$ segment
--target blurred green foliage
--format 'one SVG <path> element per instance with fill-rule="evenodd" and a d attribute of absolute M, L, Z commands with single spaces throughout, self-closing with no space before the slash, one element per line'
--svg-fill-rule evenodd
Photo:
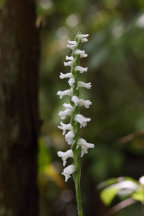
<path fill-rule="evenodd" d="M 68 148 L 61 133 L 57 128 L 60 120 L 57 113 L 62 109 L 62 103 L 56 95 L 56 91 L 67 89 L 67 82 L 59 79 L 59 73 L 68 71 L 63 66 L 65 55 L 70 53 L 66 46 L 68 39 L 73 39 L 74 35 L 79 31 L 90 34 L 89 41 L 84 47 L 89 55 L 86 61 L 80 62 L 83 66 L 88 65 L 89 71 L 82 79 L 92 82 L 92 88 L 91 92 L 84 91 L 81 96 L 92 100 L 93 104 L 89 110 L 83 110 L 84 114 L 92 119 L 87 128 L 82 129 L 82 136 L 90 142 L 95 144 L 95 149 L 89 151 L 89 154 L 84 157 L 82 173 L 83 203 L 86 215 L 92 216 L 96 215 L 103 216 L 107 209 L 101 203 L 96 187 L 100 182 L 110 178 L 121 176 L 130 176 L 136 179 L 143 175 L 144 151 L 144 50 L 144 0 L 129 0 L 125 1 L 119 0 L 60 0 L 39 0 L 37 3 L 37 25 L 41 30 L 41 45 L 40 86 L 39 96 L 40 100 L 40 114 L 42 122 L 41 135 L 40 140 L 46 140 L 43 144 L 40 141 L 40 157 L 39 166 L 42 167 L 46 164 L 52 165 L 55 170 L 60 173 L 62 169 L 62 165 L 61 161 L 56 155 L 57 150 L 64 150 Z M 75 204 L 74 197 L 67 202 L 61 200 L 61 194 L 65 189 L 60 188 L 52 178 L 47 178 L 45 189 L 41 196 L 45 196 L 51 191 L 50 187 L 55 189 L 53 198 L 45 199 L 45 205 L 42 205 L 41 212 L 44 212 L 44 207 L 47 203 L 51 203 L 45 214 L 41 213 L 41 216 L 50 215 L 63 215 L 71 216 L 75 215 Z M 127 216 L 136 216 L 137 214 L 134 209 L 140 206 L 132 206 L 127 208 L 124 213 L 119 213 L 119 215 Z M 67 186 L 70 191 L 74 191 L 72 181 L 70 181 Z M 61 207 L 56 210 L 57 202 Z M 52 209 L 55 209 L 54 213 Z"/>
<path fill-rule="evenodd" d="M 122 212 L 124 208 L 126 208 L 135 203 L 138 202 L 141 204 L 141 211 L 140 209 L 138 210 L 139 214 L 139 215 L 143 215 L 144 211 L 144 176 L 142 176 L 139 180 L 139 181 L 134 180 L 133 178 L 127 177 L 116 178 L 110 179 L 106 181 L 101 183 L 98 185 L 98 189 L 102 191 L 100 191 L 100 196 L 105 205 L 110 206 L 115 199 L 119 200 L 119 204 L 112 209 L 111 212 L 112 216 L 114 213 Z"/>
<path fill-rule="evenodd" d="M 41 138 L 39 141 L 39 151 L 38 158 L 39 172 L 42 172 L 46 166 L 50 164 L 51 160 L 51 156 L 48 150 L 48 148 L 46 148 L 46 146 L 43 140 Z"/>

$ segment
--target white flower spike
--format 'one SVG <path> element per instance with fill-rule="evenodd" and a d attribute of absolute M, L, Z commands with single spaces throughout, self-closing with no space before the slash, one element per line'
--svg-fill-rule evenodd
<path fill-rule="evenodd" d="M 89 100 L 85 100 L 78 97 L 80 89 L 81 88 L 91 89 L 91 82 L 86 83 L 78 79 L 78 75 L 88 71 L 88 67 L 82 67 L 77 63 L 80 62 L 80 58 L 84 58 L 88 56 L 85 50 L 80 50 L 82 43 L 83 43 L 88 41 L 87 37 L 90 35 L 86 34 L 82 34 L 78 33 L 73 41 L 68 40 L 67 47 L 72 50 L 72 55 L 65 58 L 64 66 L 68 66 L 71 68 L 70 72 L 65 74 L 61 72 L 59 78 L 63 79 L 67 78 L 70 88 L 64 91 L 58 91 L 57 94 L 62 99 L 65 95 L 70 97 L 70 103 L 64 103 L 63 105 L 65 109 L 58 114 L 62 120 L 69 116 L 71 122 L 67 123 L 60 122 L 60 126 L 57 127 L 62 130 L 62 133 L 65 137 L 66 142 L 71 145 L 71 149 L 65 152 L 58 151 L 58 156 L 62 158 L 63 162 L 63 166 L 65 166 L 68 158 L 72 158 L 73 163 L 64 169 L 62 173 L 65 177 L 65 182 L 71 177 L 72 173 L 75 180 L 77 174 L 80 178 L 80 158 L 84 156 L 88 151 L 89 148 L 94 148 L 94 144 L 88 143 L 87 144 L 86 140 L 80 137 L 80 128 L 84 127 L 92 120 L 89 118 L 87 118 L 80 114 L 80 107 L 88 108 L 93 103 Z"/>

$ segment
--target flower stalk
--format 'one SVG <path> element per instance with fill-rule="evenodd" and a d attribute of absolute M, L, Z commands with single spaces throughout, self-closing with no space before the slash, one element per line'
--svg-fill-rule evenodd
<path fill-rule="evenodd" d="M 59 117 L 63 120 L 69 116 L 70 118 L 70 123 L 66 124 L 61 121 L 58 128 L 62 130 L 62 134 L 65 135 L 65 139 L 68 144 L 71 145 L 71 149 L 65 152 L 58 151 L 58 156 L 62 158 L 64 167 L 66 164 L 68 158 L 73 158 L 73 163 L 65 168 L 62 173 L 65 177 L 66 182 L 73 174 L 74 182 L 75 180 L 76 195 L 78 212 L 78 216 L 83 216 L 82 204 L 80 184 L 81 174 L 81 157 L 86 154 L 89 148 L 94 148 L 94 144 L 88 143 L 85 139 L 81 138 L 80 133 L 80 129 L 86 126 L 91 119 L 83 116 L 80 112 L 80 107 L 88 108 L 92 104 L 90 100 L 86 100 L 79 98 L 80 91 L 79 88 L 83 88 L 90 89 L 91 87 L 91 83 L 87 83 L 79 81 L 79 77 L 82 73 L 87 72 L 88 68 L 83 68 L 85 67 L 80 66 L 80 58 L 84 58 L 88 56 L 87 55 L 84 50 L 80 50 L 82 43 L 89 41 L 87 40 L 88 34 L 82 34 L 78 33 L 76 36 L 74 41 L 68 41 L 67 47 L 72 50 L 72 56 L 66 56 L 66 62 L 64 62 L 64 66 L 67 66 L 71 68 L 70 72 L 66 74 L 60 73 L 60 79 L 68 79 L 68 83 L 70 87 L 69 89 L 62 91 L 58 91 L 57 94 L 61 99 L 65 96 L 69 96 L 71 101 L 67 104 L 63 104 L 65 110 L 59 112 Z"/>

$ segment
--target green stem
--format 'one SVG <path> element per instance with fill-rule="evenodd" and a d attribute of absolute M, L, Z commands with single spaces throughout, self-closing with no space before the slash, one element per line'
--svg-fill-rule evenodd
<path fill-rule="evenodd" d="M 83 216 L 82 202 L 81 195 L 80 182 L 81 170 L 79 170 L 81 169 L 77 170 L 77 172 L 75 176 L 75 181 L 76 195 L 77 204 L 78 216 Z"/>
<path fill-rule="evenodd" d="M 82 204 L 81 191 L 80 187 L 81 169 L 81 164 L 80 160 L 81 152 L 81 147 L 78 147 L 77 144 L 78 140 L 80 136 L 80 124 L 75 121 L 75 117 L 80 111 L 80 110 L 79 106 L 76 106 L 71 100 L 71 104 L 73 107 L 73 114 L 71 120 L 71 124 L 73 128 L 73 130 L 75 134 L 75 139 L 73 144 L 72 145 L 72 149 L 74 156 L 74 163 L 76 167 L 76 170 L 74 174 L 73 175 L 74 181 L 75 181 L 76 197 L 77 202 L 78 216 L 83 216 Z M 75 63 L 72 68 L 72 73 L 75 80 L 75 82 L 73 88 L 73 95 L 78 96 L 79 96 L 79 89 L 77 88 L 78 76 L 79 72 L 77 71 L 75 71 L 75 67 L 79 65 L 80 59 L 80 57 L 79 56 L 74 54 L 74 52 L 73 51 L 72 55 L 75 61 Z M 78 44 L 76 48 L 77 49 L 79 49 L 81 45 L 81 41 L 79 40 L 78 39 Z"/>

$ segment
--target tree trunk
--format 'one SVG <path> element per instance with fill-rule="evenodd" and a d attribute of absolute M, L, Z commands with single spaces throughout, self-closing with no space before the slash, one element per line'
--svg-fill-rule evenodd
<path fill-rule="evenodd" d="M 39 49 L 39 33 L 36 27 L 35 0 L 5 0 L 3 8 L 0 14 L 0 216 L 38 216 L 38 207 L 37 174 L 37 147 L 38 125 L 38 71 Z"/>

